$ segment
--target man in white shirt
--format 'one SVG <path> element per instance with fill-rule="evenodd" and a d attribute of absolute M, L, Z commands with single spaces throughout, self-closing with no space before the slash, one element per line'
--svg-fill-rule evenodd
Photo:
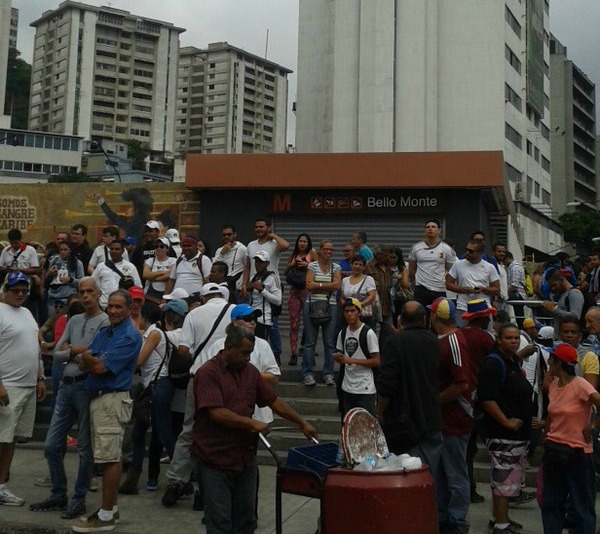
<path fill-rule="evenodd" d="M 282 294 L 281 285 L 278 274 L 270 268 L 270 255 L 264 250 L 259 250 L 255 255 L 253 259 L 255 266 L 256 273 L 248 285 L 248 289 L 252 291 L 251 296 L 251 305 L 254 309 L 261 310 L 261 315 L 255 332 L 256 336 L 269 341 L 269 333 L 274 322 L 279 315 L 273 311 L 282 305 Z"/>
<path fill-rule="evenodd" d="M 102 243 L 95 248 L 90 259 L 88 266 L 88 274 L 92 274 L 94 270 L 100 263 L 104 263 L 109 257 L 109 249 L 110 245 L 118 236 L 119 231 L 117 227 L 113 226 L 108 226 L 103 229 L 102 238 Z M 128 251 L 125 248 L 123 255 L 123 259 L 129 261 Z"/>
<path fill-rule="evenodd" d="M 100 305 L 102 309 L 106 309 L 109 295 L 120 287 L 121 282 L 130 278 L 133 283 L 128 287 L 135 286 L 142 287 L 142 283 L 140 279 L 139 274 L 134 264 L 123 259 L 124 248 L 124 244 L 122 240 L 115 240 L 110 244 L 109 251 L 109 260 L 102 263 L 97 266 L 92 275 L 101 290 Z"/>
<path fill-rule="evenodd" d="M 453 248 L 441 239 L 441 230 L 440 221 L 436 219 L 429 219 L 425 224 L 425 239 L 414 244 L 408 256 L 409 264 L 409 277 L 414 286 L 414 300 L 425 306 L 430 306 L 438 297 L 446 297 L 446 288 L 445 281 L 446 273 L 457 259 Z"/>
<path fill-rule="evenodd" d="M 167 283 L 165 294 L 169 294 L 173 289 L 181 288 L 186 290 L 190 295 L 200 291 L 205 283 L 208 282 L 212 262 L 210 258 L 200 253 L 197 248 L 197 239 L 190 235 L 186 235 L 182 240 L 182 253 L 175 265 L 171 270 L 170 277 Z"/>
<path fill-rule="evenodd" d="M 366 409 L 374 416 L 376 411 L 376 391 L 373 373 L 373 368 L 378 368 L 380 364 L 379 347 L 377 337 L 374 331 L 360 321 L 360 315 L 362 308 L 361 303 L 355 298 L 345 299 L 343 313 L 347 326 L 338 335 L 336 346 L 337 352 L 334 357 L 344 371 L 341 386 L 343 416 L 352 408 L 359 407 Z"/>
<path fill-rule="evenodd" d="M 223 245 L 217 249 L 213 261 L 221 261 L 227 264 L 228 268 L 228 278 L 232 287 L 235 282 L 236 292 L 236 300 L 242 285 L 242 279 L 247 257 L 247 247 L 240 242 L 236 240 L 236 229 L 234 225 L 230 224 L 224 224 L 221 229 L 221 234 Z"/>
<path fill-rule="evenodd" d="M 8 233 L 8 238 L 10 246 L 4 248 L 0 256 L 0 274 L 6 274 L 12 272 L 20 272 L 24 274 L 29 282 L 32 275 L 39 274 L 40 271 L 38 258 L 36 250 L 31 246 L 26 244 L 22 241 L 22 234 L 20 230 L 16 229 L 11 229 Z"/>
<path fill-rule="evenodd" d="M 497 262 L 497 268 L 499 276 L 499 282 L 500 290 L 496 300 L 498 309 L 506 309 L 505 301 L 508 300 L 508 282 L 507 271 L 505 266 L 506 246 L 502 243 L 495 243 L 493 246 L 493 255 Z"/>
<path fill-rule="evenodd" d="M 446 288 L 458 294 L 457 303 L 456 323 L 459 327 L 466 326 L 467 322 L 462 319 L 463 313 L 467 311 L 467 303 L 471 300 L 481 298 L 483 293 L 491 302 L 499 293 L 499 275 L 495 267 L 490 263 L 483 260 L 483 242 L 476 240 L 471 240 L 467 244 L 464 258 L 453 264 L 446 276 Z"/>

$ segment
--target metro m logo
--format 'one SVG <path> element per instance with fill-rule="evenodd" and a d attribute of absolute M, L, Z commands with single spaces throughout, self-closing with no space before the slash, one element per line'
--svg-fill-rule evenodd
<path fill-rule="evenodd" d="M 272 212 L 277 213 L 291 213 L 291 194 L 287 193 L 288 194 L 273 194 L 272 203 Z"/>

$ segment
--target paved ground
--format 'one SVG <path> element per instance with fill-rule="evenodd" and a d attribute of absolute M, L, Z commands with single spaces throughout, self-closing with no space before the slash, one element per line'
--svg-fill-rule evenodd
<path fill-rule="evenodd" d="M 16 494 L 26 499 L 26 505 L 20 508 L 0 507 L 0 534 L 12 533 L 35 534 L 62 534 L 70 531 L 71 522 L 60 519 L 60 512 L 29 512 L 29 503 L 40 501 L 49 494 L 49 489 L 33 486 L 35 479 L 47 475 L 47 467 L 42 451 L 22 447 L 17 449 L 11 471 L 10 489 Z M 160 500 L 165 487 L 164 468 L 157 493 L 140 489 L 140 496 L 122 496 L 119 503 L 121 521 L 116 531 L 122 534 L 168 534 L 205 532 L 201 522 L 202 512 L 193 512 L 191 500 L 181 501 L 175 509 L 167 509 L 161 505 Z M 316 531 L 320 501 L 312 499 L 284 494 L 283 499 L 284 534 L 310 534 Z M 275 508 L 274 504 L 276 471 L 274 467 L 260 466 L 259 533 L 275 533 Z M 535 501 L 511 511 L 512 517 L 526 526 L 521 534 L 540 534 L 542 530 L 539 511 Z M 489 488 L 480 483 L 479 491 L 486 496 L 486 503 L 471 506 L 470 515 L 472 534 L 484 534 L 488 532 L 489 506 L 490 499 Z M 77 458 L 75 453 L 69 452 L 66 457 L 68 478 L 71 483 L 76 470 Z M 98 506 L 100 497 L 98 493 L 89 493 L 88 498 L 88 508 L 93 509 Z M 356 533 L 368 532 L 368 518 L 365 518 L 365 525 L 357 526 Z"/>

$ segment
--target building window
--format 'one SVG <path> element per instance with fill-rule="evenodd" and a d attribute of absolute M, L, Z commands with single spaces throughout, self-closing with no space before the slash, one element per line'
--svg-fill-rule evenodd
<path fill-rule="evenodd" d="M 522 33 L 522 29 L 520 24 L 517 19 L 507 6 L 505 6 L 505 19 L 506 21 L 517 36 L 521 39 Z"/>
<path fill-rule="evenodd" d="M 520 96 L 507 84 L 505 84 L 505 100 L 513 105 L 518 111 L 522 112 L 522 100 Z"/>
<path fill-rule="evenodd" d="M 508 180 L 512 182 L 521 182 L 522 178 L 522 172 L 517 169 L 511 165 L 507 163 L 505 163 L 505 174 Z"/>
<path fill-rule="evenodd" d="M 535 190 L 534 195 L 539 198 L 540 196 L 540 189 L 541 191 L 540 184 L 537 182 L 535 182 Z"/>
<path fill-rule="evenodd" d="M 550 173 L 551 171 L 550 161 L 545 157 L 542 154 L 541 161 L 542 167 L 546 172 Z"/>
<path fill-rule="evenodd" d="M 551 205 L 551 196 L 550 192 L 549 192 L 544 189 L 542 189 L 542 202 L 548 205 Z"/>
<path fill-rule="evenodd" d="M 531 141 L 527 140 L 526 145 L 527 149 L 527 153 L 529 156 L 533 156 L 533 146 Z"/>
<path fill-rule="evenodd" d="M 505 44 L 505 58 L 518 74 L 521 74 L 522 69 L 521 62 L 515 53 Z"/>
<path fill-rule="evenodd" d="M 505 137 L 512 143 L 520 149 L 522 149 L 522 135 L 515 129 L 507 123 L 505 123 Z"/>

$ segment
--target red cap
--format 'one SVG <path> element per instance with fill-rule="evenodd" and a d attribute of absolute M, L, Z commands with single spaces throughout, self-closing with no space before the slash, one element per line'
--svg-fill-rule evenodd
<path fill-rule="evenodd" d="M 137 286 L 132 286 L 128 291 L 133 299 L 136 300 L 136 299 L 144 301 L 145 300 L 145 296 L 144 291 L 141 287 Z"/>
<path fill-rule="evenodd" d="M 549 352 L 565 364 L 574 365 L 578 362 L 578 356 L 577 351 L 574 347 L 570 345 L 565 343 L 560 343 L 562 344 L 555 345 Z"/>

